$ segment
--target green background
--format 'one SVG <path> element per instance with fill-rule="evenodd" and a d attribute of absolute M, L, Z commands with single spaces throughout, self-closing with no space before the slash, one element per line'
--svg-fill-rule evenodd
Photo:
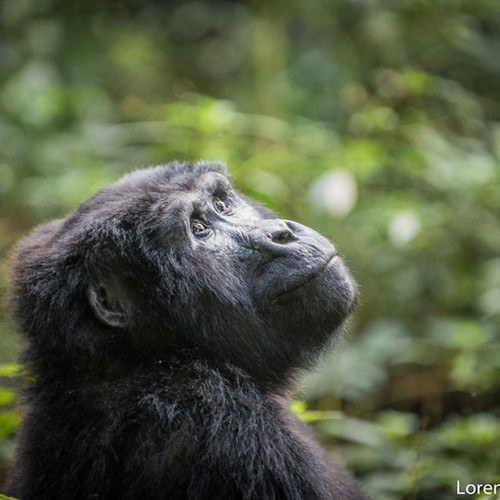
<path fill-rule="evenodd" d="M 456 499 L 456 483 L 500 483 L 500 2 L 496 0 L 447 0 L 133 1 L 2 0 L 0 7 L 0 281 L 0 485 L 11 457 L 19 411 L 14 403 L 13 389 L 22 384 L 14 366 L 20 346 L 7 312 L 8 256 L 16 241 L 37 224 L 64 215 L 99 188 L 132 169 L 173 160 L 223 159 L 239 189 L 263 202 L 280 215 L 313 227 L 338 243 L 360 285 L 361 302 L 348 327 L 349 334 L 304 382 L 293 408 L 312 425 L 326 447 L 354 472 L 374 499 Z"/>

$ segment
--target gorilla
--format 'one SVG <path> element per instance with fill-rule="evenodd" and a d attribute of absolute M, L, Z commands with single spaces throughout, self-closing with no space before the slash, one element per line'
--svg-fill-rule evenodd
<path fill-rule="evenodd" d="M 13 258 L 13 308 L 26 345 L 23 360 L 28 374 L 23 421 L 19 433 L 8 493 L 22 500 L 137 499 L 357 500 L 366 498 L 350 474 L 336 464 L 287 406 L 298 374 L 315 362 L 355 305 L 356 286 L 333 244 L 316 232 L 296 222 L 281 219 L 231 186 L 223 163 L 202 161 L 194 163 L 174 163 L 135 171 L 99 191 L 67 217 L 39 227 L 20 244 Z"/>

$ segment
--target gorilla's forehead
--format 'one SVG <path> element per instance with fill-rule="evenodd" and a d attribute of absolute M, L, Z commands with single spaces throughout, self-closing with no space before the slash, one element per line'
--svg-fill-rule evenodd
<path fill-rule="evenodd" d="M 86 220 L 94 225 L 100 222 L 116 220 L 136 215 L 140 217 L 148 207 L 153 208 L 159 204 L 164 206 L 185 204 L 191 196 L 200 196 L 200 192 L 206 192 L 217 188 L 224 189 L 230 188 L 225 165 L 220 162 L 201 161 L 194 163 L 175 163 L 153 167 L 132 172 L 124 176 L 116 182 L 105 187 L 88 200 L 82 203 L 69 219 Z"/>
<path fill-rule="evenodd" d="M 222 178 L 227 175 L 226 166 L 220 162 L 199 161 L 195 163 L 175 163 L 153 167 L 133 172 L 125 176 L 112 186 L 122 193 L 132 190 L 136 192 L 141 191 L 147 191 L 153 193 L 157 191 L 188 191 L 199 185 L 206 176 L 217 175 Z"/>
<path fill-rule="evenodd" d="M 226 176 L 219 170 L 208 170 L 197 176 L 181 176 L 162 183 L 155 196 L 151 200 L 152 210 L 159 212 L 163 215 L 162 219 L 168 219 L 171 225 L 177 218 L 180 222 L 194 212 L 200 213 L 206 210 L 207 206 L 212 204 L 214 198 L 230 199 L 234 197 L 234 192 L 232 187 Z"/>
<path fill-rule="evenodd" d="M 176 183 L 168 185 L 167 190 L 164 194 L 163 200 L 171 206 L 189 205 L 208 202 L 212 197 L 219 197 L 226 198 L 233 189 L 225 175 L 218 171 L 207 171 L 198 177 L 190 179 L 178 184 Z"/>

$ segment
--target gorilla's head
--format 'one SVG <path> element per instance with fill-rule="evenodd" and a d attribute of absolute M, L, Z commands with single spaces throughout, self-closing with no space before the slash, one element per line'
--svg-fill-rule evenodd
<path fill-rule="evenodd" d="M 14 299 L 18 316 L 37 356 L 55 363 L 64 361 L 84 367 L 119 360 L 165 359 L 190 350 L 200 356 L 233 363 L 264 384 L 279 384 L 299 368 L 306 367 L 329 341 L 350 311 L 355 300 L 356 286 L 332 243 L 311 229 L 295 222 L 280 219 L 256 202 L 242 195 L 232 187 L 221 163 L 200 162 L 193 164 L 176 163 L 137 171 L 106 187 L 81 205 L 68 217 L 39 228 L 21 244 L 16 256 Z"/>

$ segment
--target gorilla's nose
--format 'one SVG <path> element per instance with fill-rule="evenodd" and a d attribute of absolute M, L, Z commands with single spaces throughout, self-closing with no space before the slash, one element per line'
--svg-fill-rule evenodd
<path fill-rule="evenodd" d="M 267 220 L 262 220 L 254 230 L 254 232 L 252 239 L 253 248 L 277 254 L 287 252 L 286 246 L 298 240 L 298 236 L 293 229 L 293 224 L 280 219 L 265 219 Z"/>
<path fill-rule="evenodd" d="M 291 242 L 297 240 L 297 237 L 287 222 L 282 220 L 273 221 L 273 227 L 267 228 L 264 233 L 264 237 L 277 244 L 286 244 Z"/>

